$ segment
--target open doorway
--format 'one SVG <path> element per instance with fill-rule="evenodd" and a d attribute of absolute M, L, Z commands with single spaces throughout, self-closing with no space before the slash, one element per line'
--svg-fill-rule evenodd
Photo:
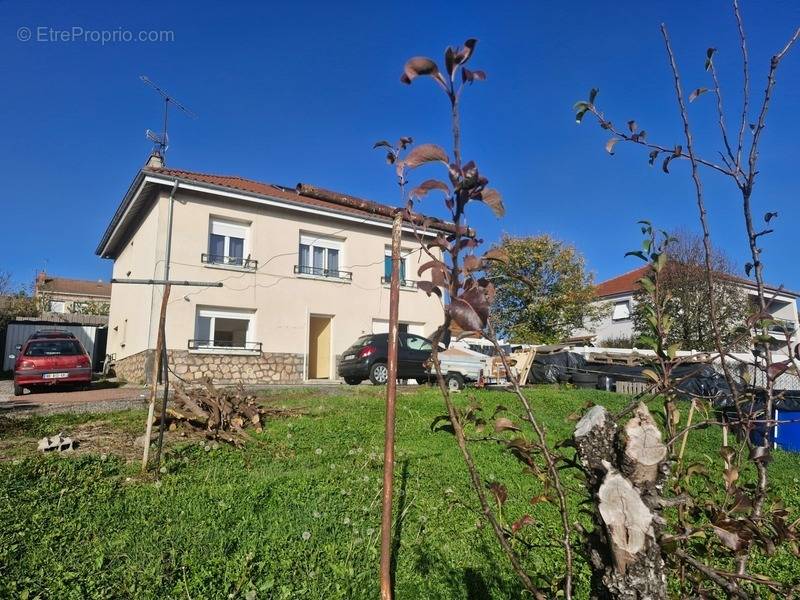
<path fill-rule="evenodd" d="M 332 349 L 332 317 L 326 316 L 311 315 L 309 322 L 309 343 L 308 366 L 308 379 L 332 379 L 331 367 Z"/>

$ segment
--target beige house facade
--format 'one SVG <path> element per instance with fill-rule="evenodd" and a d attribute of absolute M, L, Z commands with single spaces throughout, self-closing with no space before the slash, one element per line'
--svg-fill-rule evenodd
<path fill-rule="evenodd" d="M 337 358 L 361 335 L 388 329 L 389 287 L 385 276 L 391 229 L 391 207 L 323 190 L 306 196 L 295 190 L 245 179 L 164 168 L 153 158 L 137 175 L 97 247 L 97 254 L 114 261 L 113 279 L 168 279 L 172 281 L 222 282 L 222 287 L 173 286 L 167 309 L 165 334 L 172 377 L 193 380 L 210 377 L 218 382 L 275 383 L 336 379 Z M 160 285 L 112 283 L 107 351 L 114 356 L 117 374 L 130 381 L 145 381 L 156 342 L 160 306 L 164 288 Z M 423 233 L 409 222 L 404 229 L 400 315 L 401 329 L 428 336 L 442 323 L 441 302 L 418 289 L 414 280 L 421 259 L 417 234 L 429 239 L 439 232 L 431 227 Z"/>

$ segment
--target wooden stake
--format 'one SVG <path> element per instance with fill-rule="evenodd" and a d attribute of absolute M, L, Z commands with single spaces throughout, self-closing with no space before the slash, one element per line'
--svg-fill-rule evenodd
<path fill-rule="evenodd" d="M 166 311 L 171 289 L 171 284 L 167 283 L 164 287 L 159 320 L 157 341 L 151 373 L 152 377 L 145 436 L 144 439 L 144 448 L 142 460 L 142 473 L 146 472 L 148 462 L 154 412 L 158 384 L 159 364 L 161 357 L 164 344 L 164 331 L 165 327 Z"/>
<path fill-rule="evenodd" d="M 392 267 L 390 291 L 388 350 L 387 365 L 388 373 L 386 403 L 386 417 L 384 451 L 383 493 L 382 502 L 380 568 L 380 586 L 381 600 L 392 600 L 393 593 L 391 578 L 391 540 L 395 422 L 395 408 L 397 381 L 399 319 L 400 253 L 402 226 L 402 213 L 398 210 L 394 216 L 392 232 Z"/>
<path fill-rule="evenodd" d="M 692 399 L 687 419 L 686 429 L 684 433 L 678 457 L 678 463 L 680 464 L 682 460 L 684 453 L 687 441 L 689 430 L 691 426 L 695 409 L 696 404 L 694 399 Z"/>

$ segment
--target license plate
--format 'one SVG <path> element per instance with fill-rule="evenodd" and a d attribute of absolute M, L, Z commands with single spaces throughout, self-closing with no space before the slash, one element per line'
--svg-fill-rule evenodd
<path fill-rule="evenodd" d="M 354 354 L 345 355 L 343 360 L 351 360 L 355 358 L 355 356 Z"/>
<path fill-rule="evenodd" d="M 43 374 L 43 378 L 46 379 L 51 379 L 64 378 L 68 377 L 68 373 L 64 372 L 59 372 L 55 373 L 47 373 Z"/>

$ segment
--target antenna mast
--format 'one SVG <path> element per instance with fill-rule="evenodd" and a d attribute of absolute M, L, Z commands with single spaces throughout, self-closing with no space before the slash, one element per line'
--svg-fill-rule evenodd
<path fill-rule="evenodd" d="M 166 164 L 166 152 L 169 146 L 168 129 L 168 116 L 170 103 L 191 118 L 196 119 L 197 115 L 170 95 L 146 76 L 141 74 L 140 78 L 143 82 L 154 89 L 162 98 L 164 102 L 163 123 L 163 130 L 161 134 L 156 133 L 147 128 L 146 133 L 146 138 L 154 143 L 154 150 L 162 157 L 162 161 Z"/>

